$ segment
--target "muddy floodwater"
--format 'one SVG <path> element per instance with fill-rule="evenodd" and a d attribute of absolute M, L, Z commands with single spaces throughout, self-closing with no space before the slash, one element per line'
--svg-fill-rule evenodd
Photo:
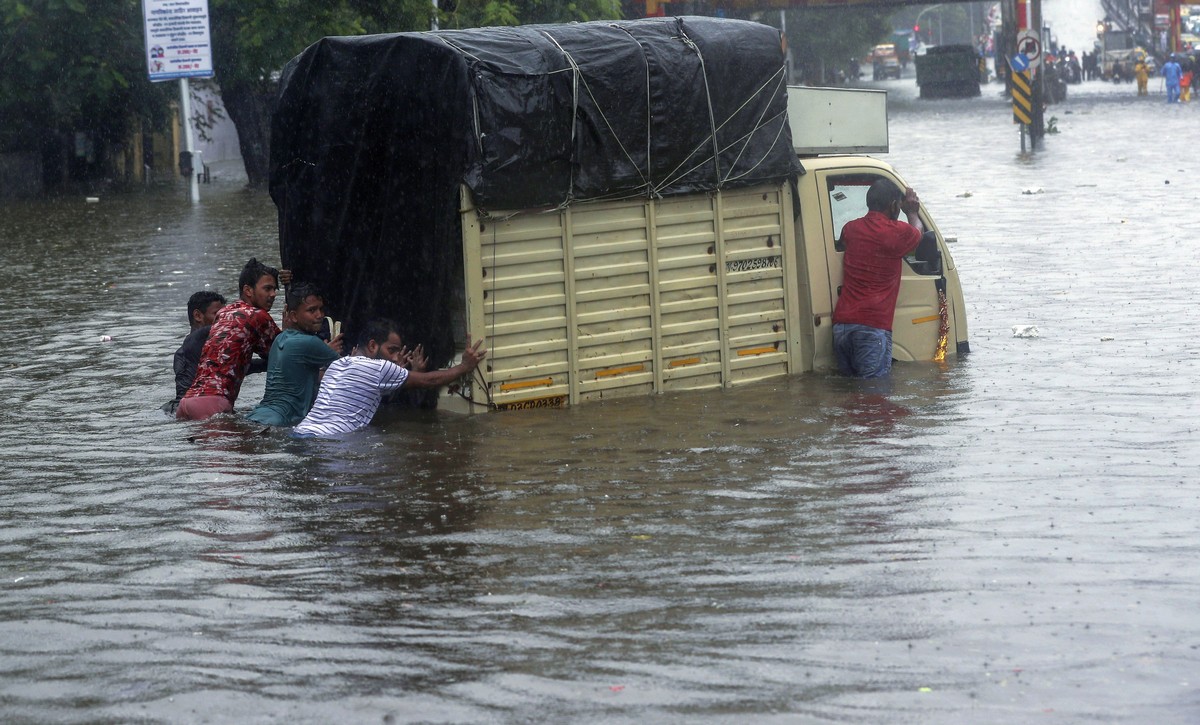
<path fill-rule="evenodd" d="M 238 423 L 177 424 L 157 410 L 174 392 L 169 358 L 185 332 L 185 299 L 204 285 L 233 296 L 237 272 L 250 255 L 278 260 L 274 210 L 267 196 L 220 177 L 192 208 L 182 187 L 0 206 L 0 312 L 6 347 L 0 358 L 0 521 L 0 718 L 5 722 L 356 722 L 1200 723 L 1200 346 L 1196 308 L 1200 282 L 1200 103 L 1167 107 L 1161 95 L 1136 100 L 1133 85 L 1086 84 L 1049 112 L 1058 130 L 1038 154 L 1021 156 L 1015 127 L 993 84 L 979 100 L 918 102 L 909 79 L 891 83 L 891 161 L 916 189 L 952 245 L 968 307 L 971 354 L 943 365 L 899 363 L 884 389 L 814 373 L 732 392 L 699 393 L 462 418 L 447 414 L 395 414 L 345 442 L 303 442 Z M 263 392 L 261 375 L 245 384 L 238 407 L 246 411 Z"/>

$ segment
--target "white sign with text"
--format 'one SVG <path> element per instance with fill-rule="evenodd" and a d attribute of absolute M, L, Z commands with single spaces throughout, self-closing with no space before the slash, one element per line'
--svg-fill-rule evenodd
<path fill-rule="evenodd" d="M 207 0 L 143 0 L 143 8 L 145 28 L 145 44 L 149 78 L 152 82 L 191 77 L 211 77 L 213 73 L 208 4 Z"/>

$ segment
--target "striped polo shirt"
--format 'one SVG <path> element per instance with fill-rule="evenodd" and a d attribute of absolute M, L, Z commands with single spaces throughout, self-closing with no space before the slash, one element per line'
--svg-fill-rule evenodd
<path fill-rule="evenodd" d="M 400 388 L 408 378 L 408 370 L 388 360 L 367 358 L 359 354 L 338 359 L 329 365 L 321 382 L 316 399 L 309 413 L 293 430 L 294 435 L 302 437 L 334 437 L 355 431 L 368 425 L 381 403 L 383 394 Z"/>

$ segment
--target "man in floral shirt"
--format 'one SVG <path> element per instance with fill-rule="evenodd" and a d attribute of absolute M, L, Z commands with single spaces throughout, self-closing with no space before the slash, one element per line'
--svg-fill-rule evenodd
<path fill-rule="evenodd" d="M 269 313 L 275 299 L 279 282 L 279 272 L 252 258 L 239 275 L 240 298 L 219 311 L 204 345 L 194 381 L 180 402 L 176 414 L 179 420 L 203 420 L 219 413 L 231 413 L 254 354 L 267 358 L 273 340 L 280 331 Z"/>

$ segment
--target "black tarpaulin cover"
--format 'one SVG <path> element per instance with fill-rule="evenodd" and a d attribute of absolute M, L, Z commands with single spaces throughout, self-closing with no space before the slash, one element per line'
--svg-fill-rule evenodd
<path fill-rule="evenodd" d="M 302 280 L 315 282 L 327 291 L 326 307 L 353 331 L 374 315 L 397 318 L 411 343 L 423 342 L 437 365 L 452 356 L 451 304 L 462 273 L 458 218 L 460 184 L 466 184 L 480 208 L 492 211 L 555 207 L 585 200 L 639 196 L 665 196 L 782 180 L 799 171 L 786 120 L 786 79 L 779 31 L 753 22 L 687 17 L 329 38 L 317 42 L 285 66 L 272 130 L 271 193 L 279 211 L 282 260 Z"/>

